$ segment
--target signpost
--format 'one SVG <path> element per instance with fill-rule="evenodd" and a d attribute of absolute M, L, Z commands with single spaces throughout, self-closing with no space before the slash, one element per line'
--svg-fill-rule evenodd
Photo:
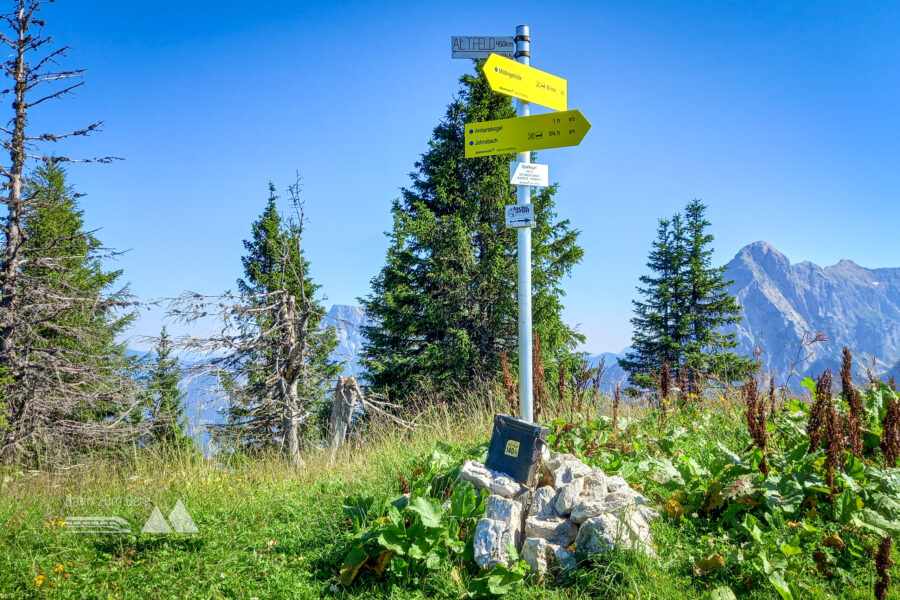
<path fill-rule="evenodd" d="M 549 186 L 548 165 L 529 163 L 510 162 L 511 184 L 532 186 L 539 187 L 544 187 Z"/>
<path fill-rule="evenodd" d="M 451 36 L 451 53 L 453 59 L 470 59 L 487 58 L 493 53 L 511 59 L 515 56 L 515 42 L 513 37 L 509 36 Z"/>
<path fill-rule="evenodd" d="M 531 267 L 531 228 L 534 224 L 534 211 L 531 202 L 531 186 L 548 186 L 548 166 L 531 163 L 530 151 L 551 148 L 578 145 L 592 126 L 578 110 L 567 110 L 567 80 L 530 67 L 530 28 L 524 24 L 516 27 L 516 38 L 452 36 L 452 58 L 486 58 L 484 73 L 493 91 L 517 98 L 516 118 L 465 124 L 465 158 L 518 153 L 517 161 L 510 165 L 510 183 L 517 185 L 517 204 L 506 206 L 506 227 L 517 229 L 519 385 L 520 419 L 533 422 L 533 417 Z M 560 112 L 529 116 L 531 101 Z M 512 56 L 505 50 L 508 40 L 512 40 L 515 52 Z"/>
<path fill-rule="evenodd" d="M 533 204 L 529 203 L 527 204 L 507 205 L 505 213 L 506 219 L 506 228 L 534 227 L 534 215 Z"/>
<path fill-rule="evenodd" d="M 561 78 L 507 58 L 494 54 L 485 62 L 483 70 L 493 91 L 514 97 L 529 102 L 535 103 L 556 110 L 565 111 L 567 107 L 567 81 Z"/>
<path fill-rule="evenodd" d="M 465 133 L 465 154 L 466 158 L 510 153 L 578 145 L 592 126 L 577 109 L 530 116 L 466 124 Z"/>

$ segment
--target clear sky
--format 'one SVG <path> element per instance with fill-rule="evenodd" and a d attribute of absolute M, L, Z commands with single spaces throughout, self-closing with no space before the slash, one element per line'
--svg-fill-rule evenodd
<path fill-rule="evenodd" d="M 569 80 L 569 108 L 579 108 L 594 126 L 579 147 L 541 151 L 540 162 L 549 164 L 551 180 L 559 183 L 558 211 L 581 231 L 585 258 L 566 283 L 565 318 L 587 335 L 587 352 L 618 351 L 629 343 L 631 300 L 659 219 L 670 215 L 696 196 L 708 204 L 718 263 L 724 264 L 745 244 L 765 239 L 792 258 L 827 265 L 846 257 L 866 267 L 900 266 L 900 4 L 891 1 L 849 2 L 397 2 L 392 3 L 273 1 L 249 2 L 62 0 L 44 9 L 48 33 L 73 48 L 65 65 L 88 69 L 77 97 L 34 109 L 32 126 L 64 129 L 104 119 L 104 132 L 58 147 L 58 153 L 120 156 L 126 160 L 107 166 L 71 166 L 70 181 L 82 194 L 87 223 L 106 245 L 130 251 L 117 261 L 141 300 L 177 295 L 185 289 L 210 294 L 233 288 L 250 225 L 263 209 L 270 180 L 282 191 L 301 171 L 309 220 L 304 248 L 329 304 L 355 304 L 383 263 L 391 221 L 389 209 L 417 159 L 472 62 L 450 58 L 450 35 L 513 35 L 517 23 L 532 26 L 532 65 Z M 161 322 L 161 311 L 144 312 L 133 333 L 156 334 Z"/>

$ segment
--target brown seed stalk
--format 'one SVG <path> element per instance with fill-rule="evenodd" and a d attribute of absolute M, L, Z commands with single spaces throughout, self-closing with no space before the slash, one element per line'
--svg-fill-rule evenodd
<path fill-rule="evenodd" d="M 889 399 L 884 417 L 882 421 L 882 434 L 880 445 L 884 458 L 884 467 L 889 468 L 897 466 L 897 462 L 900 457 L 900 401 Z"/>
<path fill-rule="evenodd" d="M 894 564 L 891 558 L 892 536 L 888 535 L 883 538 L 879 544 L 875 559 L 876 570 L 878 578 L 875 583 L 874 590 L 874 595 L 876 600 L 885 600 L 890 587 L 890 577 L 889 573 L 890 567 Z"/>
<path fill-rule="evenodd" d="M 774 376 L 770 376 L 769 399 L 769 415 L 774 416 L 776 409 L 776 394 L 775 381 Z"/>
<path fill-rule="evenodd" d="M 501 359 L 502 373 L 501 378 L 506 402 L 510 410 L 509 414 L 514 415 L 518 414 L 518 394 L 517 387 L 513 379 L 510 371 L 508 359 L 506 351 L 501 351 Z"/>
<path fill-rule="evenodd" d="M 557 389 L 558 397 L 558 401 L 561 405 L 565 402 L 566 389 L 567 369 L 565 364 L 561 362 L 560 366 Z"/>
<path fill-rule="evenodd" d="M 616 383 L 614 390 L 614 397 L 613 401 L 612 418 L 611 427 L 614 437 L 617 433 L 618 429 L 618 416 L 620 403 L 621 399 L 620 384 Z"/>
<path fill-rule="evenodd" d="M 751 374 L 750 378 L 742 387 L 742 392 L 745 402 L 745 415 L 749 432 L 754 444 L 762 451 L 763 457 L 759 468 L 764 475 L 769 473 L 766 457 L 768 433 L 767 429 L 765 405 L 758 396 L 758 385 L 755 375 Z"/>
<path fill-rule="evenodd" d="M 835 487 L 834 486 L 834 472 L 841 467 L 841 459 L 844 446 L 844 434 L 841 420 L 837 415 L 833 399 L 830 392 L 827 394 L 825 434 L 826 456 L 826 483 L 831 491 L 831 500 L 833 505 Z"/>
<path fill-rule="evenodd" d="M 830 401 L 831 395 L 831 374 L 830 369 L 826 369 L 819 378 L 816 384 L 815 400 L 810 410 L 807 426 L 807 432 L 810 442 L 808 452 L 813 453 L 818 449 L 822 441 L 822 428 L 825 418 L 826 396 Z"/>
<path fill-rule="evenodd" d="M 861 458 L 863 450 L 862 433 L 862 427 L 864 416 L 864 410 L 860 392 L 854 388 L 852 378 L 852 356 L 849 348 L 845 346 L 842 353 L 842 359 L 841 376 L 843 397 L 849 408 L 846 424 L 846 430 L 849 448 L 854 455 Z"/>
<path fill-rule="evenodd" d="M 534 400 L 533 415 L 534 421 L 538 423 L 540 415 L 544 412 L 545 402 L 550 399 L 546 384 L 546 374 L 543 366 L 542 349 L 540 339 L 536 333 L 533 337 L 533 352 L 532 359 Z"/>

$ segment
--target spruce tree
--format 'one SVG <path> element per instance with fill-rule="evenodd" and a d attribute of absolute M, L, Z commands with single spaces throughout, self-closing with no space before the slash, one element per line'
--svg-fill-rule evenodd
<path fill-rule="evenodd" d="M 719 330 L 723 325 L 741 322 L 740 308 L 726 288 L 733 283 L 724 279 L 725 267 L 715 267 L 711 264 L 713 236 L 706 231 L 710 224 L 705 218 L 705 207 L 700 200 L 694 200 L 685 207 L 684 215 L 677 213 L 670 219 L 661 219 L 646 265 L 652 273 L 639 278 L 643 285 L 636 288 L 641 298 L 632 302 L 634 307 L 632 349 L 619 363 L 630 375 L 631 383 L 641 387 L 651 387 L 654 376 L 660 376 L 666 364 L 672 372 L 685 368 L 698 373 L 711 373 L 729 380 L 740 380 L 753 370 L 753 362 L 730 351 L 737 345 L 734 334 L 724 335 Z"/>
<path fill-rule="evenodd" d="M 29 307 L 36 321 L 30 341 L 36 350 L 68 355 L 70 372 L 56 375 L 67 387 L 101 399 L 77 407 L 64 417 L 86 422 L 107 420 L 121 409 L 121 374 L 133 372 L 137 364 L 125 354 L 125 347 L 115 340 L 134 321 L 135 313 L 116 310 L 118 302 L 128 299 L 127 287 L 109 293 L 122 276 L 122 270 L 105 271 L 99 251 L 103 244 L 92 233 L 84 230 L 83 212 L 77 202 L 78 195 L 66 182 L 66 171 L 54 161 L 48 161 L 34 172 L 26 190 L 35 208 L 22 220 L 27 240 L 22 249 L 26 259 L 21 277 L 41 284 L 50 293 L 69 298 L 68 306 L 63 311 L 50 305 Z M 141 420 L 137 410 L 127 420 Z M 85 373 L 92 373 L 98 377 L 85 377 Z"/>
<path fill-rule="evenodd" d="M 112 157 L 82 158 L 47 154 L 44 145 L 87 135 L 98 130 L 99 122 L 61 131 L 33 130 L 32 124 L 40 113 L 81 85 L 82 69 L 63 67 L 68 47 L 54 47 L 42 12 L 48 0 L 15 0 L 0 20 L 6 29 L 0 32 L 0 44 L 8 48 L 3 62 L 4 92 L 11 97 L 6 127 L 0 128 L 0 135 L 7 158 L 0 167 L 4 191 L 0 198 L 0 404 L 0 460 L 9 461 L 30 460 L 47 450 L 58 456 L 73 450 L 135 440 L 140 431 L 130 424 L 139 387 L 128 371 L 131 365 L 115 341 L 115 334 L 127 325 L 130 316 L 115 312 L 134 306 L 126 290 L 110 291 L 121 273 L 104 271 L 100 262 L 113 254 L 101 247 L 94 236 L 84 231 L 81 213 L 64 184 L 62 173 L 51 166 L 33 176 L 33 162 L 111 162 Z"/>
<path fill-rule="evenodd" d="M 736 333 L 724 334 L 720 330 L 724 325 L 737 324 L 741 322 L 740 307 L 735 298 L 728 293 L 728 288 L 734 281 L 725 279 L 726 266 L 712 266 L 712 244 L 714 237 L 708 231 L 710 223 L 705 217 L 706 206 L 699 199 L 694 199 L 685 208 L 685 245 L 686 272 L 689 331 L 684 349 L 684 359 L 689 369 L 702 372 L 711 372 L 728 381 L 743 379 L 755 370 L 756 366 L 750 358 L 735 354 L 732 350 L 737 346 Z"/>
<path fill-rule="evenodd" d="M 683 261 L 681 245 L 682 231 L 681 219 L 659 219 L 656 239 L 652 245 L 647 264 L 652 274 L 639 277 L 642 284 L 637 290 L 644 300 L 633 300 L 634 316 L 630 321 L 633 327 L 632 350 L 619 363 L 622 368 L 629 372 L 632 383 L 641 387 L 649 387 L 652 383 L 652 374 L 662 372 L 664 362 L 673 367 L 678 365 L 681 349 L 679 342 L 688 332 L 683 328 L 685 301 L 682 293 L 681 268 Z"/>
<path fill-rule="evenodd" d="M 413 393 L 442 392 L 450 401 L 460 396 L 451 391 L 464 391 L 495 382 L 501 370 L 501 354 L 506 351 L 514 364 L 517 344 L 516 263 L 516 231 L 505 229 L 504 206 L 516 203 L 515 188 L 509 184 L 509 164 L 514 155 L 464 159 L 464 124 L 515 116 L 510 99 L 491 91 L 479 67 L 477 76 L 463 75 L 458 98 L 448 106 L 445 117 L 434 130 L 426 153 L 416 162 L 410 185 L 392 205 L 393 227 L 384 267 L 372 281 L 372 293 L 362 301 L 374 325 L 364 328 L 363 362 L 371 386 L 399 401 Z M 577 244 L 578 231 L 554 214 L 555 185 L 532 192 L 537 224 L 533 230 L 533 320 L 548 366 L 568 357 L 574 345 L 584 339 L 561 321 L 561 281 L 584 254 Z"/>
<path fill-rule="evenodd" d="M 326 395 L 340 371 L 340 365 L 328 358 L 338 343 L 334 327 L 322 328 L 325 308 L 314 297 L 319 287 L 311 278 L 309 264 L 303 255 L 301 245 L 303 218 L 300 212 L 297 221 L 283 219 L 278 211 L 274 185 L 270 184 L 267 204 L 259 219 L 252 224 L 252 237 L 244 242 L 246 253 L 242 259 L 244 278 L 238 280 L 241 306 L 236 323 L 242 331 L 231 365 L 239 367 L 240 375 L 224 378 L 230 398 L 225 435 L 239 441 L 243 448 L 251 451 L 280 446 L 293 462 L 299 462 L 299 439 L 301 426 L 311 435 L 318 432 L 310 424 L 316 412 L 323 408 Z M 299 197 L 294 194 L 295 207 L 300 208 Z"/>
<path fill-rule="evenodd" d="M 192 440 L 183 429 L 185 393 L 179 387 L 181 373 L 178 358 L 172 356 L 173 345 L 167 330 L 163 325 L 159 339 L 154 349 L 155 356 L 147 377 L 146 386 L 151 422 L 149 442 L 153 444 L 161 444 L 171 448 L 188 448 L 192 446 Z"/>

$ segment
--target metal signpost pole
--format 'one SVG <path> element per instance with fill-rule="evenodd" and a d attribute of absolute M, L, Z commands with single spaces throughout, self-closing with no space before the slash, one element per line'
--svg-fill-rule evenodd
<path fill-rule="evenodd" d="M 533 422 L 532 332 L 531 263 L 531 227 L 517 228 L 518 242 L 518 326 L 520 419 Z M 530 66 L 530 31 L 527 25 L 516 26 L 516 61 Z M 517 185 L 518 204 L 530 204 L 531 186 Z M 517 117 L 530 116 L 530 106 L 528 102 L 517 98 Z M 518 153 L 518 163 L 531 163 L 530 151 Z"/>

